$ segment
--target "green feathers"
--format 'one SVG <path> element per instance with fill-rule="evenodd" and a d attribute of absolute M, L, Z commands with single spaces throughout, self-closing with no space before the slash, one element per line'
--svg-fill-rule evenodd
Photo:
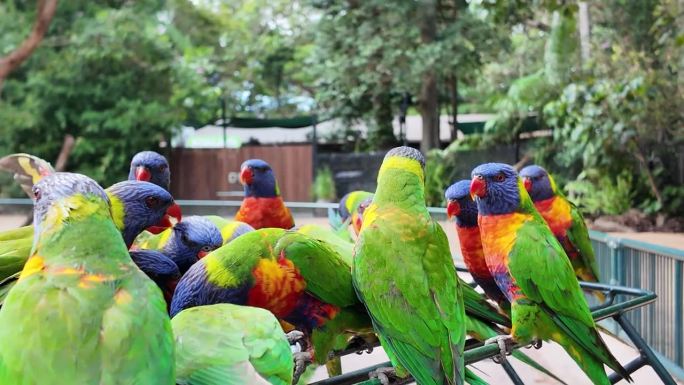
<path fill-rule="evenodd" d="M 226 304 L 217 304 L 186 309 L 175 316 L 172 321 L 174 336 L 176 344 L 176 365 L 177 383 L 183 385 L 269 384 L 278 385 L 290 385 L 292 381 L 293 367 L 293 359 L 290 347 L 279 323 L 271 313 L 263 309 Z"/>

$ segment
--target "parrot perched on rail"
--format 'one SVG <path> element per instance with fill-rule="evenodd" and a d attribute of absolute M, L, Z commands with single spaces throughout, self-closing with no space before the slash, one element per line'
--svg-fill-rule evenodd
<path fill-rule="evenodd" d="M 131 180 L 146 181 L 157 185 L 170 192 L 170 171 L 167 159 L 162 155 L 153 151 L 143 151 L 134 155 L 131 161 L 128 179 Z M 153 226 L 150 226 L 147 230 L 154 234 L 157 234 L 181 221 L 182 217 L 181 207 L 174 202 L 167 210 L 166 215 L 157 223 Z"/>
<path fill-rule="evenodd" d="M 487 264 L 499 287 L 511 303 L 513 327 L 511 331 L 512 338 L 522 343 L 528 343 L 534 340 L 553 340 L 561 345 L 595 384 L 608 385 L 610 382 L 603 368 L 604 363 L 630 382 L 631 380 L 627 372 L 610 352 L 599 334 L 571 265 L 560 244 L 535 208 L 517 173 L 511 166 L 498 163 L 488 163 L 476 167 L 472 172 L 471 193 L 477 196 L 481 240 Z"/>
<path fill-rule="evenodd" d="M 378 187 L 371 204 L 365 211 L 360 235 L 356 243 L 353 270 L 353 283 L 359 298 L 366 306 L 371 316 L 375 330 L 380 335 L 383 347 L 393 359 L 393 364 L 398 364 L 409 372 L 420 385 L 437 384 L 463 384 L 466 377 L 463 354 L 466 332 L 466 318 L 461 283 L 457 277 L 446 236 L 443 230 L 431 217 L 426 207 L 424 193 L 425 173 L 425 159 L 419 151 L 409 147 L 396 147 L 386 154 L 378 175 Z M 482 381 L 469 372 L 470 381 Z"/>
<path fill-rule="evenodd" d="M 578 208 L 568 200 L 557 186 L 553 178 L 544 168 L 534 165 L 523 168 L 520 172 L 520 177 L 533 202 L 535 207 L 547 223 L 554 235 L 559 241 L 570 260 L 578 279 L 590 282 L 599 282 L 599 270 L 584 219 Z M 596 292 L 599 296 L 603 297 L 602 293 Z"/>
<path fill-rule="evenodd" d="M 445 192 L 445 197 L 447 201 L 447 217 L 456 217 L 456 229 L 459 240 L 460 249 L 466 266 L 474 280 L 483 290 L 488 297 L 498 303 L 503 310 L 510 310 L 510 304 L 503 293 L 497 285 L 487 266 L 482 246 L 478 224 L 478 214 L 477 205 L 470 195 L 470 180 L 462 180 L 451 185 Z"/>
<path fill-rule="evenodd" d="M 218 227 L 207 218 L 200 216 L 188 216 L 171 228 L 165 230 L 159 234 L 146 237 L 137 240 L 135 245 L 136 249 L 143 249 L 156 250 L 160 251 L 171 259 L 178 267 L 181 274 L 183 274 L 196 262 L 204 257 L 212 251 L 223 245 L 223 239 Z"/>
<path fill-rule="evenodd" d="M 104 190 L 91 179 L 79 174 L 57 173 L 45 177 L 33 186 L 35 242 L 32 255 L 26 264 L 16 285 L 9 293 L 0 313 L 0 384 L 40 385 L 52 383 L 77 384 L 175 384 L 173 337 L 163 298 L 158 288 L 132 263 L 125 244 L 111 216 L 109 200 Z"/>
<path fill-rule="evenodd" d="M 221 233 L 223 240 L 224 245 L 241 235 L 245 233 L 250 232 L 256 230 L 248 224 L 241 222 L 233 220 L 229 220 L 219 216 L 213 215 L 208 215 L 204 217 L 209 220 L 216 225 Z"/>
<path fill-rule="evenodd" d="M 171 321 L 176 345 L 176 382 L 180 385 L 202 384 L 207 385 L 291 385 L 293 377 L 293 358 L 289 343 L 277 319 L 269 311 L 259 308 L 226 304 L 216 304 L 186 309 L 177 314 Z"/>
<path fill-rule="evenodd" d="M 271 166 L 265 161 L 258 159 L 251 159 L 246 161 L 241 165 L 240 180 L 244 187 L 244 197 L 241 205 L 236 215 L 235 220 L 246 223 L 256 229 L 267 228 L 276 228 L 289 229 L 295 226 L 291 211 L 286 207 L 282 198 Z"/>
<path fill-rule="evenodd" d="M 311 360 L 320 364 L 325 363 L 331 350 L 344 348 L 349 337 L 373 331 L 368 315 L 356 296 L 352 287 L 350 266 L 326 243 L 300 233 L 273 228 L 266 228 L 247 233 L 208 255 L 190 268 L 178 284 L 171 306 L 172 316 L 187 308 L 218 303 L 229 303 L 263 308 L 272 312 L 277 318 L 290 324 L 305 334 L 311 350 L 301 355 L 297 365 L 298 370 L 303 370 L 304 360 Z"/>
<path fill-rule="evenodd" d="M 111 204 L 111 215 L 114 222 L 120 232 L 126 246 L 130 247 L 137 235 L 150 225 L 159 221 L 168 207 L 173 203 L 173 199 L 167 191 L 151 183 L 132 181 L 123 181 L 115 184 L 105 190 Z M 0 233 L 0 306 L 7 292 L 14 284 L 29 257 L 34 235 L 33 225 Z M 143 271 L 148 273 L 144 266 L 140 266 Z M 161 287 L 163 291 L 167 287 Z"/>

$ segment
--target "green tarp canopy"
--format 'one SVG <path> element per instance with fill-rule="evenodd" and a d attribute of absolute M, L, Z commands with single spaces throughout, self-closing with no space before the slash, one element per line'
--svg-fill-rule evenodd
<path fill-rule="evenodd" d="M 267 128 L 274 127 L 295 129 L 293 128 L 300 128 L 312 126 L 318 123 L 317 117 L 315 116 L 300 116 L 291 118 L 279 119 L 242 118 L 234 117 L 228 119 L 227 126 L 235 128 Z"/>

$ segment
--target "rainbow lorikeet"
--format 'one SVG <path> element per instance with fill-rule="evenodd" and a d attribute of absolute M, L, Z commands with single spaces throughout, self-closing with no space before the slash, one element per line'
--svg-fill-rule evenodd
<path fill-rule="evenodd" d="M 244 186 L 244 197 L 241 205 L 236 215 L 235 220 L 246 223 L 256 229 L 267 228 L 276 228 L 289 229 L 295 226 L 291 211 L 286 207 L 282 198 L 271 166 L 265 161 L 258 159 L 251 159 L 244 162 L 241 166 L 240 181 Z"/>
<path fill-rule="evenodd" d="M 35 240 L 32 254 L 25 266 L 17 283 L 10 291 L 0 313 L 0 384 L 40 385 L 57 382 L 67 384 L 174 384 L 173 339 L 170 323 L 160 291 L 132 262 L 122 238 L 111 217 L 109 199 L 102 188 L 91 179 L 79 174 L 55 173 L 44 178 L 33 186 Z"/>
<path fill-rule="evenodd" d="M 534 165 L 523 168 L 520 172 L 520 177 L 533 202 L 535 207 L 547 223 L 553 233 L 559 241 L 570 260 L 578 279 L 591 282 L 599 282 L 599 270 L 584 219 L 578 208 L 568 200 L 557 186 L 553 178 L 544 168 Z"/>
<path fill-rule="evenodd" d="M 132 181 L 123 181 L 115 184 L 105 190 L 111 204 L 111 214 L 114 222 L 120 232 L 127 247 L 131 245 L 136 236 L 151 224 L 158 222 L 166 210 L 172 204 L 173 199 L 167 191 L 151 183 Z M 7 290 L 14 284 L 29 257 L 34 235 L 33 226 L 26 226 L 21 228 L 0 233 L 0 304 L 2 303 Z M 144 267 L 139 266 L 147 273 Z"/>
<path fill-rule="evenodd" d="M 315 224 L 307 224 L 296 228 L 296 231 L 326 243 L 330 247 L 335 250 L 338 254 L 351 269 L 353 256 L 353 250 L 354 244 L 347 240 L 339 236 L 337 232 L 331 229 L 325 228 Z"/>
<path fill-rule="evenodd" d="M 555 341 L 561 345 L 595 384 L 610 384 L 603 367 L 604 363 L 626 379 L 631 380 L 625 370 L 610 352 L 599 334 L 571 265 L 560 244 L 535 208 L 517 173 L 511 166 L 498 163 L 488 163 L 476 167 L 472 172 L 471 193 L 477 196 L 480 232 L 487 264 L 499 287 L 511 303 L 513 327 L 511 333 L 515 340 L 525 343 L 538 339 Z"/>
<path fill-rule="evenodd" d="M 201 216 L 188 216 L 171 228 L 164 230 L 161 234 L 152 235 L 143 233 L 136 242 L 135 249 L 143 249 L 156 250 L 160 251 L 176 263 L 181 274 L 184 274 L 194 263 L 203 258 L 212 251 L 223 245 L 223 238 L 217 226 L 208 219 Z"/>
<path fill-rule="evenodd" d="M 167 159 L 162 155 L 153 151 L 143 151 L 138 153 L 132 158 L 130 166 L 128 180 L 146 181 L 157 185 L 170 192 L 170 169 Z M 147 229 L 150 233 L 157 234 L 168 228 L 170 228 L 182 219 L 181 207 L 174 202 L 167 210 L 166 214 L 159 222 Z"/>
<path fill-rule="evenodd" d="M 352 286 L 350 266 L 326 243 L 300 233 L 274 228 L 266 228 L 244 234 L 199 261 L 185 274 L 178 284 L 171 306 L 172 316 L 187 308 L 218 303 L 229 303 L 263 308 L 272 312 L 277 318 L 290 324 L 303 333 L 311 349 L 301 354 L 297 366 L 299 372 L 304 369 L 303 361 L 310 359 L 320 364 L 325 363 L 332 349 L 344 348 L 349 337 L 372 330 L 370 319 L 355 294 Z"/>
<path fill-rule="evenodd" d="M 155 250 L 131 250 L 129 253 L 132 260 L 147 276 L 157 284 L 162 291 L 164 298 L 169 306 L 171 302 L 176 286 L 181 277 L 180 272 L 176 263 L 163 253 Z"/>
<path fill-rule="evenodd" d="M 253 227 L 246 223 L 233 220 L 229 220 L 219 216 L 213 215 L 208 215 L 204 217 L 209 220 L 216 225 L 221 233 L 223 240 L 223 244 L 226 244 L 241 235 L 245 233 L 250 232 L 255 230 Z"/>
<path fill-rule="evenodd" d="M 329 221 L 332 228 L 337 232 L 341 234 L 345 234 L 350 241 L 348 226 L 352 225 L 357 236 L 361 226 L 361 214 L 359 211 L 360 206 L 365 202 L 364 209 L 370 202 L 374 193 L 359 190 L 346 193 L 340 201 L 336 215 L 330 216 Z"/>
<path fill-rule="evenodd" d="M 293 358 L 289 343 L 277 319 L 268 311 L 259 308 L 226 304 L 217 304 L 190 308 L 180 312 L 171 320 L 176 346 L 176 382 L 180 385 L 204 384 L 239 385 L 291 385 L 293 377 Z"/>
<path fill-rule="evenodd" d="M 462 180 L 451 185 L 445 192 L 445 197 L 447 201 L 447 214 L 449 218 L 456 217 L 456 229 L 464 262 L 474 280 L 483 290 L 487 296 L 499 304 L 502 309 L 510 309 L 510 304 L 503 293 L 497 285 L 487 266 L 483 250 L 478 223 L 478 214 L 477 205 L 470 195 L 470 180 Z"/>
<path fill-rule="evenodd" d="M 466 317 L 461 284 L 457 277 L 446 236 L 440 226 L 431 217 L 426 207 L 424 191 L 425 175 L 425 159 L 419 151 L 409 147 L 397 147 L 386 154 L 378 175 L 378 187 L 371 204 L 364 214 L 363 225 L 356 244 L 353 268 L 353 283 L 360 300 L 365 304 L 371 316 L 375 330 L 380 335 L 383 347 L 396 364 L 407 370 L 420 385 L 437 384 L 463 384 L 466 376 L 463 355 L 466 332 Z M 482 381 L 468 373 L 474 382 Z"/>

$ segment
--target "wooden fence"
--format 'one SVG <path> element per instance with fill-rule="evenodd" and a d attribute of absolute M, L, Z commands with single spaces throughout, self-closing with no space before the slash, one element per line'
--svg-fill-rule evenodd
<path fill-rule="evenodd" d="M 310 193 L 312 182 L 312 145 L 267 146 L 247 146 L 237 149 L 173 149 L 170 158 L 172 180 L 171 189 L 173 196 L 177 199 L 218 199 L 241 200 L 241 197 L 235 196 L 229 197 L 230 193 L 242 191 L 242 187 L 239 182 L 239 173 L 242 162 L 248 159 L 258 158 L 267 162 L 273 167 L 283 198 L 289 201 L 311 201 Z"/>

